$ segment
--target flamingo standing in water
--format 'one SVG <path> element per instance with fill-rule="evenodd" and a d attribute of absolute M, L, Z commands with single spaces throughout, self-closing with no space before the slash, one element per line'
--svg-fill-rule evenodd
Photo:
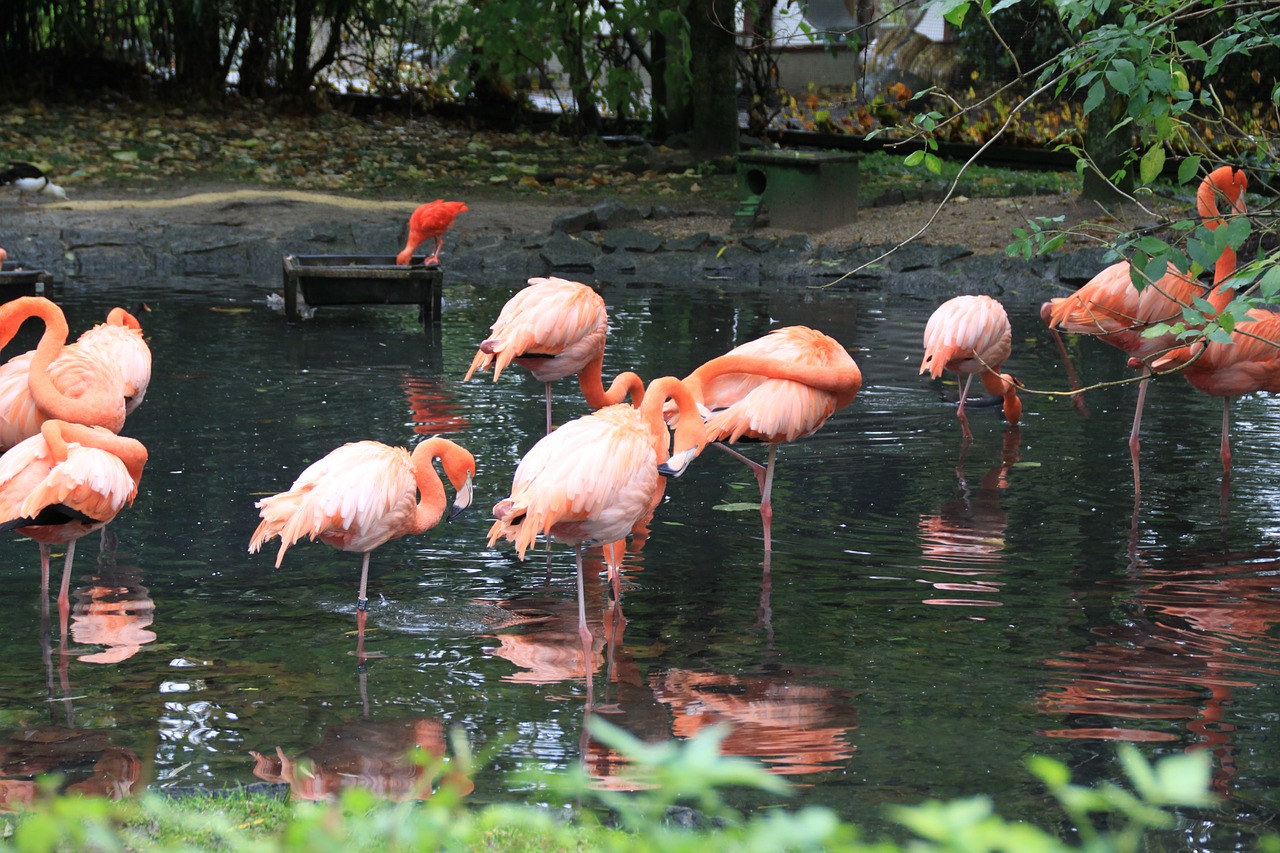
<path fill-rule="evenodd" d="M 1177 345 L 1174 335 L 1145 336 L 1144 331 L 1155 324 L 1181 318 L 1182 308 L 1203 295 L 1205 287 L 1170 265 L 1165 274 L 1139 291 L 1132 285 L 1130 264 L 1123 260 L 1108 267 L 1071 295 L 1050 300 L 1041 306 L 1041 316 L 1056 336 L 1058 330 L 1094 336 L 1128 354 L 1132 364 L 1143 370 L 1129 443 L 1133 463 L 1135 495 L 1140 492 L 1139 462 L 1141 417 L 1151 372 L 1151 358 Z M 1243 197 L 1248 184 L 1245 173 L 1224 165 L 1216 169 L 1202 181 L 1197 193 L 1197 209 L 1207 228 L 1214 229 L 1225 223 L 1216 194 L 1222 193 L 1234 213 L 1242 215 L 1246 211 Z M 1215 264 L 1214 285 L 1221 284 L 1234 274 L 1237 262 L 1236 252 L 1228 246 Z M 1208 297 L 1216 312 L 1222 310 L 1234 295 L 1232 289 L 1218 288 Z"/>
<path fill-rule="evenodd" d="M 661 485 L 660 475 L 680 476 L 705 447 L 706 437 L 694 397 L 680 379 L 665 376 L 651 383 L 639 408 L 624 404 L 610 406 L 569 422 L 539 440 L 523 457 L 515 472 L 510 495 L 493 506 L 495 521 L 489 530 L 489 546 L 504 538 L 513 542 L 521 559 L 540 534 L 574 547 L 577 576 L 579 634 L 589 661 L 591 635 L 586 621 L 583 573 L 583 548 L 596 544 L 609 545 L 625 538 L 652 509 L 652 497 Z M 662 415 L 667 400 L 674 401 L 682 416 L 672 441 Z"/>
<path fill-rule="evenodd" d="M 778 445 L 813 434 L 833 414 L 851 402 L 861 387 L 862 374 L 851 356 L 836 340 L 806 326 L 777 328 L 764 337 L 749 342 L 703 364 L 683 380 L 703 410 L 708 439 L 749 466 L 755 475 L 761 492 L 760 508 L 766 553 L 771 552 L 771 495 Z M 768 462 L 762 466 L 725 445 L 745 438 L 769 443 Z"/>
<path fill-rule="evenodd" d="M 552 431 L 552 382 L 576 374 L 588 406 L 597 409 L 623 402 L 629 394 L 634 402 L 643 394 L 643 382 L 635 373 L 627 372 L 616 377 L 608 389 L 603 388 L 602 368 L 608 325 L 607 311 L 603 299 L 586 284 L 555 277 L 528 279 L 528 285 L 507 301 L 491 328 L 491 336 L 482 342 L 464 378 L 468 380 L 478 371 L 493 367 L 495 381 L 512 361 L 528 369 L 545 386 L 547 434 Z"/>
<path fill-rule="evenodd" d="M 75 342 L 64 347 L 49 366 L 47 372 L 54 387 L 70 394 L 90 384 L 103 388 L 115 386 L 123 399 L 124 415 L 130 414 L 142 403 L 151 378 L 152 356 L 136 316 L 117 306 L 108 313 L 107 320 L 85 331 Z M 14 357 L 0 367 L 0 448 L 8 448 L 39 431 L 40 423 L 48 416 L 36 399 L 31 381 L 32 364 L 37 351 L 33 350 Z"/>
<path fill-rule="evenodd" d="M 22 441 L 0 456 L 0 530 L 17 530 L 38 542 L 40 550 L 42 594 L 48 595 L 50 548 L 54 543 L 67 545 L 58 603 L 64 621 L 69 608 L 69 581 L 76 540 L 110 522 L 136 495 L 147 456 L 145 447 L 134 439 L 115 435 L 108 429 L 50 419 L 43 422 L 38 433 Z"/>
<path fill-rule="evenodd" d="M 1230 399 L 1256 392 L 1280 393 L 1280 314 L 1260 309 L 1248 311 L 1246 320 L 1237 323 L 1231 333 L 1231 343 L 1213 341 L 1196 343 L 1174 349 L 1152 362 L 1152 369 L 1160 372 L 1178 369 L 1191 385 L 1206 394 L 1223 398 L 1223 407 L 1220 455 L 1226 477 L 1230 478 L 1231 466 L 1229 411 Z"/>
<path fill-rule="evenodd" d="M 1023 408 L 1016 392 L 1016 382 L 1012 376 L 1000 372 L 1011 351 L 1011 326 L 1006 312 L 1000 302 L 986 295 L 965 295 L 950 299 L 937 308 L 927 323 L 923 340 L 925 350 L 919 373 L 929 372 L 935 380 L 945 369 L 966 376 L 959 397 L 957 412 L 965 440 L 971 440 L 972 436 L 964 408 L 972 378 L 978 374 L 987 392 L 1002 398 L 1005 418 L 1011 424 L 1018 423 Z"/>
<path fill-rule="evenodd" d="M 407 243 L 397 256 L 396 263 L 401 266 L 409 266 L 414 251 L 426 240 L 433 239 L 435 244 L 434 251 L 423 262 L 424 266 L 439 264 L 439 255 L 443 245 L 443 235 L 452 225 L 457 216 L 468 209 L 465 203 L 452 201 L 436 200 L 418 207 L 410 216 Z"/>
<path fill-rule="evenodd" d="M 392 539 L 420 534 L 436 526 L 445 515 L 447 495 L 433 464 L 437 458 L 456 493 L 449 520 L 468 507 L 472 499 L 475 459 L 469 451 L 447 439 L 435 437 L 420 442 L 411 452 L 369 440 L 343 444 L 304 470 L 288 490 L 256 502 L 262 520 L 251 537 L 248 551 L 255 554 L 270 538 L 281 538 L 275 564 L 278 569 L 288 548 L 304 536 L 342 550 L 362 554 L 362 567 L 357 603 L 358 655 L 363 657 L 363 640 L 367 614 L 367 580 L 371 552 Z"/>
<path fill-rule="evenodd" d="M 41 320 L 46 327 L 34 351 L 15 358 L 22 367 L 15 366 L 0 400 L 0 446 L 10 447 L 38 432 L 42 421 L 51 419 L 102 427 L 117 433 L 123 426 L 129 402 L 125 380 L 117 360 L 103 360 L 92 348 L 65 346 L 69 330 L 61 308 L 43 297 L 20 297 L 0 306 L 0 348 L 9 343 L 25 320 L 35 317 Z M 0 372 L 10 370 L 7 363 Z"/>

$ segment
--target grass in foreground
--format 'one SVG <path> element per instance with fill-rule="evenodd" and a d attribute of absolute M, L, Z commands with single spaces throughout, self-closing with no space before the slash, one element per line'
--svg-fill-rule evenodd
<path fill-rule="evenodd" d="M 1008 851 L 1054 853 L 1075 850 L 1122 853 L 1143 849 L 1150 831 L 1174 826 L 1172 809 L 1209 807 L 1210 758 L 1206 751 L 1168 756 L 1152 765 L 1131 745 L 1121 745 L 1119 756 L 1130 787 L 1106 783 L 1092 788 L 1071 784 L 1069 770 L 1059 762 L 1038 757 L 1029 764 L 1066 816 L 1073 842 L 1030 824 L 1005 821 L 993 812 L 991 800 L 984 796 L 891 809 L 891 816 L 910 836 L 905 847 L 890 841 L 870 841 L 826 808 L 776 809 L 745 817 L 725 804 L 721 791 L 740 785 L 783 797 L 789 786 L 753 762 L 719 754 L 726 729 L 708 729 L 687 743 L 644 744 L 623 731 L 598 721 L 592 734 L 627 757 L 639 789 L 629 793 L 597 790 L 584 772 L 540 773 L 524 779 L 541 805 L 493 805 L 469 808 L 456 785 L 423 788 L 422 799 L 389 804 L 360 789 L 348 789 L 335 803 L 287 803 L 262 795 L 195 796 L 174 800 L 155 794 L 118 802 L 76 797 L 45 798 L 24 813 L 0 818 L 0 849 L 34 853 L 56 850 L 147 851 L 205 850 L 252 851 L 388 851 L 431 850 L 558 851 L 766 851 L 814 849 L 886 853 L 897 851 Z M 697 808 L 696 828 L 677 828 L 667 819 L 678 802 Z M 458 743 L 446 779 L 469 770 L 470 758 Z M 1270 838 L 1263 843 L 1270 850 L 1280 849 L 1280 839 Z"/>

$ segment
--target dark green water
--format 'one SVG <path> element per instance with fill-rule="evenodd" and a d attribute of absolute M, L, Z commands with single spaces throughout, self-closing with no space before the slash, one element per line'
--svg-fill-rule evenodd
<path fill-rule="evenodd" d="M 1049 823 L 1057 817 L 1023 763 L 1033 753 L 1065 759 L 1085 782 L 1118 778 L 1113 740 L 1136 740 L 1148 756 L 1208 747 L 1226 806 L 1211 815 L 1187 815 L 1174 840 L 1196 849 L 1227 849 L 1276 811 L 1279 753 L 1269 746 L 1280 684 L 1277 638 L 1280 412 L 1270 399 L 1248 399 L 1235 407 L 1236 473 L 1224 515 L 1220 504 L 1219 407 L 1176 379 L 1154 385 L 1144 424 L 1144 499 L 1135 525 L 1127 443 L 1135 386 L 1091 393 L 1085 419 L 1063 398 L 1027 395 L 1024 425 L 1008 429 L 994 409 L 972 412 L 975 440 L 961 460 L 959 423 L 918 370 L 920 335 L 935 300 L 807 291 L 775 297 L 674 285 L 662 288 L 604 288 L 613 321 L 605 373 L 678 374 L 779 324 L 806 323 L 837 337 L 865 374 L 862 394 L 814 437 L 781 450 L 775 493 L 774 554 L 764 566 L 758 514 L 719 508 L 756 498 L 754 480 L 729 456 L 709 450 L 668 492 L 642 550 L 628 557 L 622 636 L 599 654 L 594 696 L 612 721 L 646 738 L 684 737 L 719 719 L 736 725 L 728 750 L 758 758 L 797 783 L 795 802 L 824 804 L 880 828 L 881 805 L 990 792 L 1005 815 Z M 476 781 L 476 802 L 508 797 L 507 770 L 579 763 L 608 778 L 618 761 L 582 739 L 584 685 L 577 641 L 572 554 L 556 546 L 549 581 L 542 552 L 521 564 L 508 547 L 488 549 L 489 507 L 506 494 L 518 458 L 543 432 L 542 387 L 522 371 L 461 383 L 472 353 L 518 281 L 447 285 L 444 323 L 425 335 L 410 309 L 322 309 L 316 320 L 292 328 L 266 308 L 255 283 L 184 280 L 151 286 L 69 287 L 55 294 L 77 331 L 101 319 L 110 305 L 145 299 L 154 309 L 142 319 L 156 360 L 152 388 L 124 431 L 146 443 L 151 457 L 136 504 L 111 525 L 118 551 L 98 566 L 98 536 L 82 540 L 73 579 L 72 635 L 63 654 L 55 625 L 41 621 L 36 545 L 14 536 L 0 542 L 0 581 L 9 609 L 0 631 L 0 765 L 8 778 L 59 768 L 83 788 L 217 786 L 273 778 L 279 767 L 250 755 L 301 757 L 400 791 L 412 772 L 387 768 L 413 742 L 439 749 L 442 729 L 459 726 L 478 750 L 507 739 Z M 300 543 L 276 571 L 273 553 L 246 554 L 257 498 L 286 488 L 306 464 L 346 441 L 368 438 L 405 445 L 439 431 L 473 450 L 480 466 L 473 510 L 421 537 L 387 544 L 372 558 L 368 647 L 383 654 L 359 674 L 353 651 L 359 557 Z M 1011 370 L 1030 388 L 1064 388 L 1058 357 L 1029 300 L 1006 299 L 1016 334 Z M 1123 378 L 1123 356 L 1092 340 L 1073 343 L 1085 379 Z M 573 384 L 559 386 L 557 421 L 585 413 Z M 607 594 L 594 580 L 588 606 L 597 629 Z"/>

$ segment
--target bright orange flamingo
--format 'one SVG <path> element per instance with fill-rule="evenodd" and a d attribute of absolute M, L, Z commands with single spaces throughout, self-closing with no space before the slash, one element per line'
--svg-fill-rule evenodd
<path fill-rule="evenodd" d="M 1222 398 L 1223 406 L 1220 452 L 1225 476 L 1230 477 L 1231 467 L 1229 412 L 1231 399 L 1247 394 L 1264 391 L 1274 394 L 1280 392 L 1280 314 L 1260 309 L 1248 311 L 1247 319 L 1234 325 L 1230 342 L 1200 342 L 1175 349 L 1152 362 L 1151 368 L 1158 372 L 1178 369 L 1191 385 L 1206 394 Z"/>
<path fill-rule="evenodd" d="M 513 542 L 521 559 L 540 534 L 574 547 L 577 573 L 579 632 L 588 661 L 592 639 L 586 620 L 583 578 L 583 549 L 590 545 L 614 543 L 626 537 L 651 510 L 651 498 L 660 485 L 660 476 L 679 476 L 704 448 L 706 439 L 694 398 L 684 384 L 674 377 L 662 377 L 650 385 L 639 408 L 621 403 L 569 422 L 538 441 L 524 456 L 515 472 L 510 495 L 494 505 L 495 520 L 489 532 L 490 547 L 502 537 Z M 672 441 L 662 417 L 665 401 L 673 399 L 682 416 Z"/>
<path fill-rule="evenodd" d="M 103 427 L 117 433 L 122 427 L 128 412 L 140 402 L 150 376 L 150 355 L 139 331 L 133 329 L 126 318 L 133 319 L 124 309 L 113 309 L 111 320 L 86 332 L 76 344 L 66 345 L 69 329 L 60 307 L 41 297 L 22 297 L 0 306 L 0 347 L 10 342 L 26 319 L 38 318 L 46 325 L 36 349 L 12 358 L 0 368 L 0 447 L 8 448 L 39 432 L 40 424 L 49 418 Z"/>
<path fill-rule="evenodd" d="M 1011 327 L 1005 310 L 999 301 L 984 295 L 965 295 L 952 298 L 937 308 L 927 323 L 923 340 L 925 350 L 919 373 L 929 372 L 935 380 L 947 369 L 966 377 L 959 398 L 957 412 L 965 440 L 971 440 L 972 436 L 964 408 L 972 378 L 978 374 L 987 392 L 1003 399 L 1003 409 L 1006 420 L 1011 424 L 1018 423 L 1022 409 L 1014 378 L 1000 371 L 1011 352 Z"/>
<path fill-rule="evenodd" d="M 50 545 L 66 544 L 66 554 L 58 601 L 64 626 L 69 609 L 69 582 L 76 540 L 105 525 L 134 500 L 147 457 L 145 446 L 133 439 L 116 435 L 106 429 L 50 419 L 45 421 L 37 434 L 23 441 L 0 456 L 0 530 L 17 530 L 35 540 L 40 548 L 42 594 L 48 595 Z"/>
<path fill-rule="evenodd" d="M 491 328 L 491 336 L 482 342 L 464 379 L 469 380 L 476 371 L 493 367 L 495 382 L 506 367 L 513 362 L 527 369 L 545 386 L 546 399 L 547 433 L 552 431 L 552 381 L 576 374 L 587 404 L 596 409 L 623 402 L 629 394 L 634 402 L 643 391 L 643 383 L 635 373 L 624 373 L 615 378 L 607 390 L 603 387 L 602 368 L 608 325 L 607 311 L 603 299 L 586 284 L 555 277 L 528 279 L 528 285 L 507 301 Z"/>
<path fill-rule="evenodd" d="M 1139 462 L 1141 416 L 1151 373 L 1150 359 L 1177 344 L 1173 335 L 1146 337 L 1144 332 L 1154 324 L 1181 318 L 1182 308 L 1203 295 L 1205 288 L 1170 265 L 1165 275 L 1138 291 L 1132 284 L 1130 263 L 1122 261 L 1108 267 L 1071 295 L 1054 299 L 1041 305 L 1041 316 L 1055 334 L 1058 330 L 1094 336 L 1127 353 L 1143 371 L 1129 444 L 1133 462 L 1135 493 L 1140 491 Z M 1197 209 L 1207 228 L 1215 229 L 1225 222 L 1216 197 L 1221 191 L 1235 214 L 1243 214 L 1245 210 L 1243 195 L 1248 185 L 1245 173 L 1224 165 L 1216 169 L 1201 183 L 1197 193 Z M 1220 284 L 1234 275 L 1237 255 L 1229 246 L 1217 260 L 1214 282 Z M 1219 289 L 1209 296 L 1215 310 L 1219 311 L 1233 298 L 1231 290 Z"/>
<path fill-rule="evenodd" d="M 457 216 L 468 209 L 465 203 L 452 201 L 436 200 L 418 207 L 410 216 L 407 242 L 404 248 L 397 256 L 396 263 L 401 266 L 409 266 L 414 251 L 426 240 L 433 239 L 435 243 L 434 252 L 423 261 L 424 266 L 439 264 L 439 254 L 443 246 L 443 235 L 452 225 Z"/>
<path fill-rule="evenodd" d="M 835 339 L 808 327 L 792 326 L 776 329 L 703 364 L 684 380 L 705 414 L 707 438 L 749 466 L 756 477 L 761 494 L 760 512 L 763 524 L 765 551 L 771 551 L 771 495 L 778 445 L 810 435 L 820 428 L 831 415 L 851 402 L 861 387 L 862 374 L 851 356 Z M 769 443 L 768 462 L 762 466 L 723 443 L 736 443 L 741 437 Z"/>
<path fill-rule="evenodd" d="M 422 533 L 436 526 L 445 515 L 446 494 L 433 462 L 438 459 L 456 494 L 449 516 L 450 520 L 470 505 L 476 464 L 471 452 L 447 439 L 435 437 L 420 442 L 411 453 L 407 450 L 368 440 L 344 444 L 305 469 L 287 491 L 257 501 L 261 522 L 253 534 L 248 549 L 253 554 L 272 538 L 281 538 L 275 565 L 278 569 L 288 548 L 304 536 L 343 551 L 362 553 L 362 568 L 357 603 L 358 655 L 363 655 L 363 638 L 367 615 L 367 580 L 371 552 L 392 539 Z"/>

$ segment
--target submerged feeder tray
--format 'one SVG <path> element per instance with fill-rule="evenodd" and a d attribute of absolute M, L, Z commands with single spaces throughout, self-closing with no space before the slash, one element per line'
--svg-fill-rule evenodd
<path fill-rule="evenodd" d="M 283 285 L 286 317 L 293 322 L 299 319 L 299 301 L 313 307 L 338 305 L 415 304 L 420 306 L 420 318 L 424 324 L 438 322 L 441 318 L 443 270 L 438 266 L 426 267 L 421 264 L 425 256 L 414 257 L 408 266 L 397 266 L 394 256 L 352 255 L 286 255 L 283 260 Z"/>
<path fill-rule="evenodd" d="M 5 261 L 0 267 L 0 302 L 7 301 L 23 296 L 43 295 L 47 285 L 52 284 L 52 275 L 45 270 L 28 268 L 20 261 Z"/>

